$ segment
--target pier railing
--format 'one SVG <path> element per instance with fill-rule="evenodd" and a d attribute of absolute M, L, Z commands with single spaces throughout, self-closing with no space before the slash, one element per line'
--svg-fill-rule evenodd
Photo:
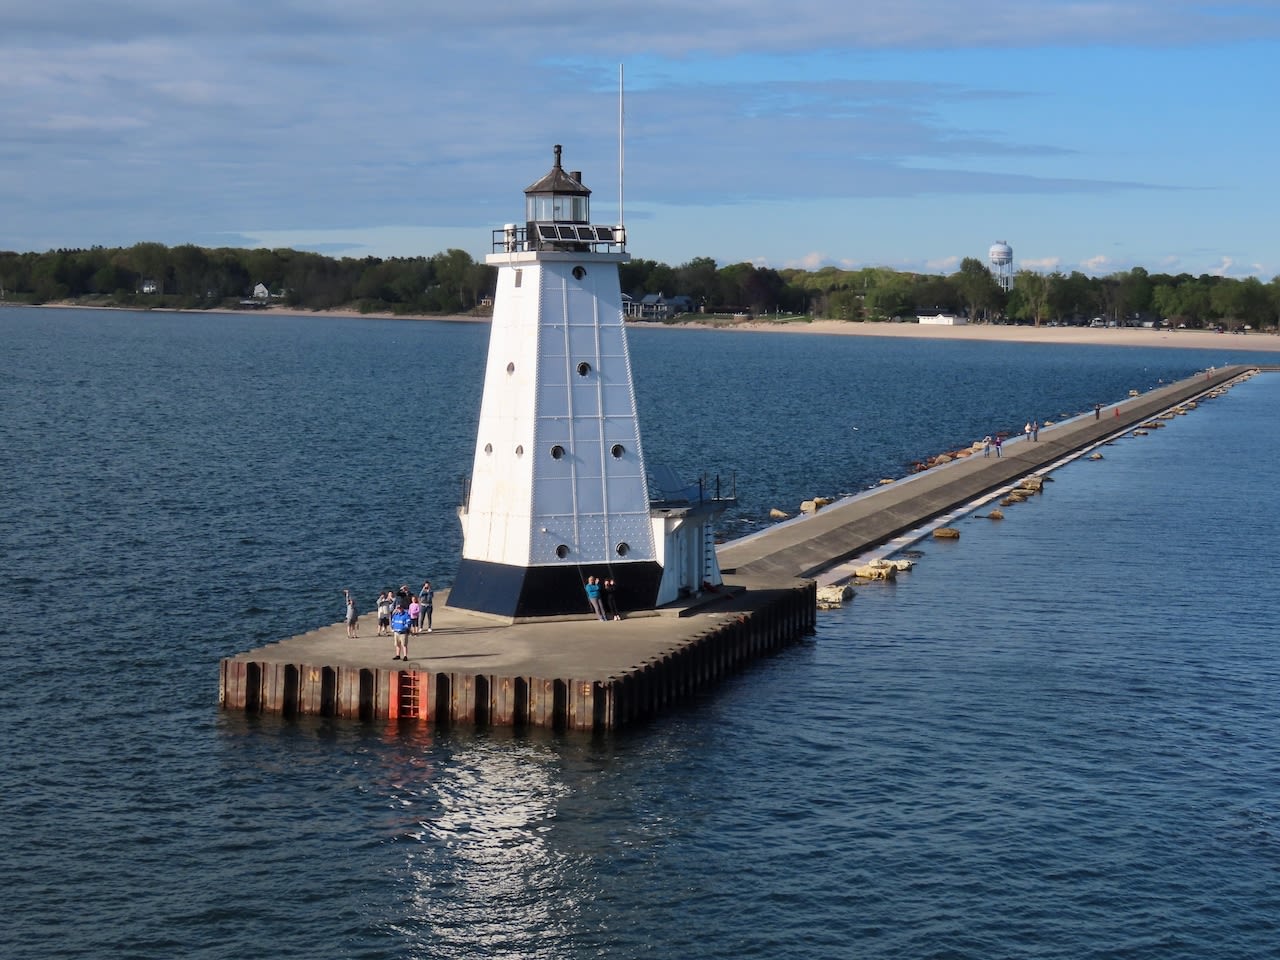
<path fill-rule="evenodd" d="M 712 505 L 724 508 L 736 504 L 736 472 L 731 473 L 726 483 L 718 473 L 713 477 L 704 471 L 695 481 L 686 481 L 672 468 L 659 465 L 650 468 L 650 502 L 657 506 Z"/>

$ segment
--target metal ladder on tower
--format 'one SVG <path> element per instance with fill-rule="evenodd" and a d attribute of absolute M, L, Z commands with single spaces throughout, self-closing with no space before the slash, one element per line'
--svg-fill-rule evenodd
<path fill-rule="evenodd" d="M 713 583 L 715 550 L 715 535 L 712 526 L 709 522 L 704 524 L 704 543 L 702 580 L 699 589 L 705 584 Z"/>

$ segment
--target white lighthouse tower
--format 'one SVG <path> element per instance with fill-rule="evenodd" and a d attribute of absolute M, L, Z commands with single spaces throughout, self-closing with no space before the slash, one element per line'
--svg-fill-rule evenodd
<path fill-rule="evenodd" d="M 657 604 L 663 569 L 657 556 L 620 293 L 618 264 L 628 260 L 622 227 L 590 224 L 589 193 L 578 174 L 561 167 L 561 147 L 556 145 L 552 171 L 526 189 L 526 224 L 495 231 L 494 252 L 485 259 L 499 271 L 469 494 L 459 511 L 463 529 L 462 556 L 448 605 L 511 619 L 579 614 L 588 611 L 584 588 L 588 576 L 616 579 L 618 604 L 625 609 L 650 608 Z"/>

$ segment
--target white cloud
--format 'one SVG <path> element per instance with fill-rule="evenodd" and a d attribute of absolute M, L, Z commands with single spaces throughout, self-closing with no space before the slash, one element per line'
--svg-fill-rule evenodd
<path fill-rule="evenodd" d="M 1234 265 L 1233 257 L 1223 256 L 1217 265 L 1209 268 L 1206 272 L 1214 276 L 1226 277 L 1229 276 Z"/>
<path fill-rule="evenodd" d="M 1017 268 L 1044 273 L 1050 273 L 1058 269 L 1061 262 L 1060 258 L 1056 256 L 1050 256 L 1038 258 L 1023 258 L 1018 261 Z"/>
<path fill-rule="evenodd" d="M 55 246 L 250 234 L 264 230 L 326 244 L 392 244 L 385 224 L 417 224 L 418 237 L 476 235 L 519 214 L 520 190 L 547 169 L 551 143 L 565 143 L 567 164 L 585 172 L 597 212 L 614 205 L 618 51 L 627 57 L 628 219 L 661 213 L 644 255 L 667 259 L 740 251 L 788 264 L 868 262 L 948 269 L 968 241 L 948 224 L 945 238 L 917 219 L 914 232 L 888 208 L 866 223 L 862 211 L 889 198 L 900 208 L 930 204 L 941 218 L 959 206 L 1032 204 L 1055 195 L 1079 199 L 1080 216 L 1123 217 L 1133 195 L 1170 188 L 1134 179 L 1167 174 L 1166 164 L 1112 161 L 1121 153 L 1059 129 L 1060 106 L 1080 95 L 1072 57 L 1129 62 L 1108 44 L 1194 42 L 1236 35 L 1275 37 L 1280 15 L 1264 5 L 1235 6 L 1231 17 L 1191 0 L 1029 1 L 995 10 L 987 3 L 909 0 L 874 8 L 806 0 L 783 6 L 758 0 L 715 0 L 693 7 L 667 0 L 625 8 L 583 0 L 507 0 L 426 10 L 418 0 L 314 0 L 54 1 L 37 4 L 0 0 L 0 166 L 0 207 L 6 210 L 7 243 Z M 1001 72 L 1010 50 L 1051 43 L 1035 76 Z M 990 71 L 956 69 L 955 50 L 985 46 L 1002 51 Z M 1154 115 L 1179 103 L 1172 86 L 1167 101 L 1141 101 L 1125 117 Z M 826 206 L 845 211 L 841 225 L 804 223 Z M 93 202 L 73 194 L 88 165 L 93 171 Z M 1056 246 L 1067 263 L 1085 255 L 1090 241 Z M 671 211 L 697 208 L 704 221 L 677 237 L 689 224 Z M 1223 167 L 1187 161 L 1188 178 Z M 1266 262 L 1270 252 L 1242 247 L 1240 255 Z"/>
<path fill-rule="evenodd" d="M 782 266 L 786 268 L 814 271 L 833 264 L 832 259 L 826 254 L 814 251 L 800 257 L 787 260 Z"/>

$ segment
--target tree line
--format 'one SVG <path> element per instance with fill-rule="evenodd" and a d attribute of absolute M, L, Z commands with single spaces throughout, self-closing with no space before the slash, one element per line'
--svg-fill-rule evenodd
<path fill-rule="evenodd" d="M 279 301 L 293 307 L 317 310 L 352 307 L 371 312 L 427 314 L 464 313 L 475 309 L 493 291 L 495 273 L 463 251 L 453 249 L 427 257 L 395 258 L 337 258 L 290 249 L 204 248 L 192 245 L 170 247 L 157 243 L 140 243 L 128 248 L 61 249 L 42 253 L 0 253 L 0 288 L 7 299 L 38 303 L 69 300 L 124 307 L 171 307 L 193 309 L 232 306 L 249 297 L 260 283 Z"/>
<path fill-rule="evenodd" d="M 1137 317 L 1153 317 L 1191 326 L 1275 328 L 1280 311 L 1280 276 L 1265 284 L 1257 278 L 1236 279 L 1204 274 L 1152 274 L 1140 267 L 1095 278 L 1081 273 L 1019 271 L 1007 293 L 981 260 L 966 257 L 953 274 L 917 273 L 873 266 L 850 271 L 828 266 L 815 271 L 770 268 L 741 263 L 720 266 L 712 258 L 695 258 L 677 267 L 640 258 L 619 265 L 621 290 L 637 300 L 649 294 L 689 297 L 696 311 L 709 314 L 800 315 L 851 321 L 880 321 L 938 312 L 962 314 L 972 321 L 1071 322 L 1098 316 L 1120 324 Z M 68 300 L 106 305 L 199 308 L 225 307 L 249 297 L 258 283 L 290 307 L 319 310 L 345 307 L 370 312 L 428 315 L 481 312 L 495 289 L 496 270 L 456 248 L 424 258 L 338 258 L 287 249 L 208 248 L 141 243 L 125 248 L 62 249 L 40 253 L 0 252 L 0 296 L 29 304 Z"/>

